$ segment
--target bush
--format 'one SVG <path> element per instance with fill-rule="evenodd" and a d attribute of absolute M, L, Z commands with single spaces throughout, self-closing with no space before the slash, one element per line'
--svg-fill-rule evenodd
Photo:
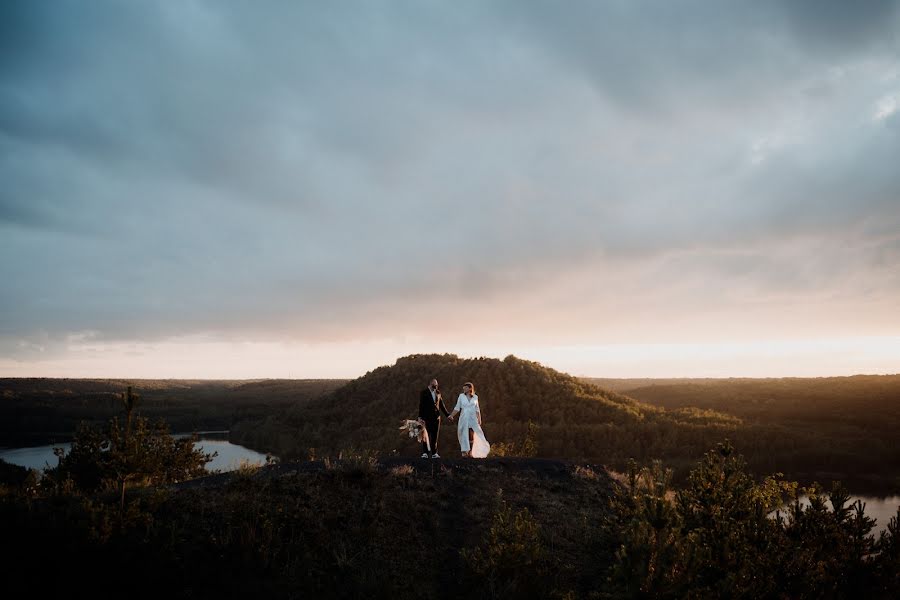
<path fill-rule="evenodd" d="M 136 417 L 132 427 L 122 427 L 116 417 L 103 430 L 81 423 L 68 454 L 59 453 L 60 459 L 58 466 L 47 471 L 48 482 L 57 486 L 73 485 L 85 493 L 117 490 L 121 498 L 121 508 L 124 508 L 126 485 L 152 485 L 176 483 L 205 474 L 204 466 L 216 455 L 194 449 L 194 438 L 174 439 L 164 421 L 151 425 L 146 418 Z"/>
<path fill-rule="evenodd" d="M 849 495 L 839 484 L 827 495 L 817 488 L 809 489 L 810 506 L 800 504 L 797 484 L 770 476 L 758 484 L 747 471 L 746 465 L 727 442 L 707 454 L 690 474 L 685 488 L 675 493 L 670 490 L 671 474 L 658 463 L 642 470 L 631 464 L 620 506 L 622 517 L 622 540 L 611 582 L 616 593 L 629 597 L 717 597 L 746 598 L 773 597 L 809 598 L 896 597 L 898 564 L 897 521 L 876 542 L 871 533 L 875 521 L 866 516 L 861 501 L 848 506 Z M 786 499 L 792 500 L 785 515 L 780 512 Z"/>
<path fill-rule="evenodd" d="M 472 550 L 462 549 L 461 555 L 466 566 L 479 583 L 475 586 L 488 598 L 531 597 L 540 597 L 541 581 L 546 573 L 546 558 L 539 527 L 526 507 L 514 513 L 504 500 L 500 489 L 496 498 L 496 506 L 491 527 L 484 544 Z"/>

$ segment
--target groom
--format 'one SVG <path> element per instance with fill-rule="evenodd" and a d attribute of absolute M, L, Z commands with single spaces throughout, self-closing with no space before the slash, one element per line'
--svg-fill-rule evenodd
<path fill-rule="evenodd" d="M 443 402 L 437 379 L 432 379 L 428 387 L 421 392 L 419 408 L 419 418 L 425 422 L 426 428 L 431 445 L 431 458 L 441 458 L 437 451 L 440 426 L 440 415 L 442 411 L 445 416 L 449 417 L 449 413 Z M 429 449 L 427 444 L 423 442 L 423 451 L 421 458 L 429 458 Z"/>

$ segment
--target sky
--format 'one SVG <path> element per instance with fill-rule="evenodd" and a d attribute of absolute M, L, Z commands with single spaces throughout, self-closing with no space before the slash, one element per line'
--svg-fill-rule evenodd
<path fill-rule="evenodd" d="M 576 375 L 604 377 L 818 376 L 900 372 L 900 7 L 897 2 L 791 1 L 365 1 L 329 2 L 194 0 L 159 2 L 5 0 L 0 12 L 0 376 L 244 378 L 356 377 L 408 354 L 434 352 L 499 358 L 512 354 Z"/>

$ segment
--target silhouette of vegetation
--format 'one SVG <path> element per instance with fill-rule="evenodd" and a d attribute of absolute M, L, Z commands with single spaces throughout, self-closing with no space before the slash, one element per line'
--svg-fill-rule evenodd
<path fill-rule="evenodd" d="M 810 504 L 804 507 L 799 501 L 797 484 L 771 476 L 757 483 L 728 442 L 707 453 L 702 461 L 690 472 L 687 486 L 677 491 L 670 489 L 671 474 L 658 463 L 640 470 L 631 465 L 620 511 L 623 521 L 623 543 L 617 554 L 611 582 L 621 597 L 842 598 L 866 597 L 889 598 L 899 591 L 895 574 L 900 567 L 896 551 L 896 517 L 877 541 L 871 533 L 875 522 L 866 516 L 861 501 L 847 507 L 849 495 L 839 484 L 827 495 L 817 488 L 809 489 Z"/>
<path fill-rule="evenodd" d="M 20 466 L 8 463 L 0 458 L 0 485 L 15 487 L 23 485 L 29 476 L 29 469 Z"/>
<path fill-rule="evenodd" d="M 3 562 L 18 577 L 36 581 L 47 565 L 33 558 L 48 549 L 65 554 L 41 589 L 52 592 L 54 582 L 71 594 L 96 589 L 97 581 L 82 574 L 103 564 L 105 586 L 128 585 L 129 596 L 219 597 L 241 595 L 282 598 L 313 597 L 438 598 L 457 593 L 480 596 L 484 582 L 463 558 L 463 547 L 497 558 L 496 549 L 508 528 L 517 533 L 499 556 L 526 560 L 533 555 L 552 574 L 541 589 L 575 590 L 580 575 L 596 573 L 595 558 L 581 552 L 586 540 L 600 537 L 602 524 L 611 522 L 612 481 L 606 475 L 593 481 L 570 477 L 565 470 L 551 477 L 532 472 L 525 463 L 513 470 L 500 470 L 487 463 L 461 462 L 459 469 L 422 470 L 403 462 L 379 466 L 352 457 L 332 460 L 330 468 L 291 468 L 272 474 L 283 465 L 217 476 L 218 484 L 147 489 L 128 503 L 125 517 L 120 519 L 115 496 L 47 485 L 39 498 L 26 499 L 19 491 L 0 495 L 0 519 L 6 548 L 16 548 Z M 497 563 L 488 563 L 498 585 L 507 585 L 511 578 L 534 580 L 531 574 L 516 574 Z M 133 586 L 133 565 L 152 575 Z M 496 499 L 502 487 L 504 507 L 499 513 Z M 494 527 L 494 539 L 483 536 Z M 563 512 L 573 520 L 558 519 Z"/>
<path fill-rule="evenodd" d="M 165 417 L 177 431 L 229 429 L 229 440 L 284 459 L 334 456 L 346 448 L 362 448 L 382 456 L 418 454 L 419 449 L 396 434 L 391 426 L 396 419 L 415 416 L 418 394 L 433 375 L 439 379 L 451 404 L 462 381 L 476 381 L 485 417 L 484 426 L 496 456 L 541 456 L 602 463 L 623 471 L 631 457 L 644 463 L 660 458 L 673 470 L 673 481 L 683 483 L 691 464 L 716 442 L 727 437 L 746 458 L 750 471 L 759 476 L 779 470 L 804 485 L 842 480 L 856 493 L 900 494 L 900 447 L 893 441 L 900 427 L 900 376 L 867 376 L 817 379 L 641 380 L 583 380 L 511 356 L 504 359 L 462 359 L 454 355 L 415 355 L 398 359 L 394 365 L 378 368 L 351 382 L 334 380 L 190 381 L 141 381 L 141 413 L 152 418 Z M 120 392 L 126 382 L 114 380 L 66 380 L 0 379 L 0 444 L 11 446 L 70 439 L 81 419 L 100 427 L 122 409 Z M 444 423 L 440 448 L 452 450 L 456 443 L 453 424 Z M 594 382 L 629 395 L 597 388 Z"/>
<path fill-rule="evenodd" d="M 633 463 L 620 486 L 601 467 L 523 458 L 446 461 L 440 469 L 429 469 L 435 461 L 349 457 L 322 463 L 279 464 L 172 486 L 143 488 L 121 515 L 116 495 L 51 484 L 30 492 L 20 483 L 0 486 L 0 525 L 4 532 L 3 564 L 20 579 L 40 583 L 42 592 L 78 594 L 96 590 L 97 580 L 83 575 L 103 564 L 105 587 L 129 586 L 129 596 L 190 598 L 252 595 L 276 598 L 317 597 L 438 598 L 454 595 L 488 598 L 895 598 L 900 590 L 897 516 L 877 540 L 871 534 L 872 524 L 861 503 L 848 505 L 846 491 L 802 490 L 776 476 L 757 481 L 727 443 L 708 453 L 689 473 L 687 486 L 673 491 L 670 472 L 657 462 L 641 470 Z M 55 562 L 53 578 L 46 578 L 46 562 L 34 559 L 51 549 L 66 559 Z M 150 575 L 134 586 L 134 564 Z M 802 492 L 812 493 L 808 505 L 796 500 Z"/>
<path fill-rule="evenodd" d="M 539 598 L 546 597 L 549 591 L 544 584 L 547 580 L 549 562 L 546 555 L 547 549 L 541 538 L 540 526 L 525 507 L 515 513 L 502 497 L 502 490 L 497 491 L 496 506 L 491 525 L 483 545 L 461 550 L 461 556 L 473 579 L 473 588 L 480 590 L 483 597 L 488 598 L 530 597 Z"/>
<path fill-rule="evenodd" d="M 49 444 L 70 441 L 80 422 L 86 422 L 98 427 L 104 426 L 109 419 L 120 414 L 123 401 L 121 391 L 129 385 L 140 387 L 140 412 L 152 420 L 164 418 L 174 432 L 211 431 L 230 430 L 236 422 L 274 417 L 284 407 L 306 402 L 345 384 L 344 380 L 273 380 L 241 381 L 191 380 L 152 380 L 0 378 L 0 446 L 12 447 Z"/>
<path fill-rule="evenodd" d="M 60 463 L 47 471 L 47 481 L 62 487 L 74 487 L 83 492 L 116 489 L 119 498 L 120 510 L 124 511 L 127 484 L 144 486 L 175 483 L 206 474 L 204 467 L 216 454 L 206 454 L 194 448 L 195 437 L 174 438 L 171 434 L 165 421 L 160 420 L 152 425 L 146 417 L 132 415 L 138 398 L 130 385 L 122 398 L 126 416 L 124 428 L 114 416 L 103 430 L 84 423 L 80 425 L 68 453 L 55 449 Z"/>
<path fill-rule="evenodd" d="M 340 387 L 333 382 L 302 384 L 253 382 L 247 397 L 231 396 L 229 420 L 239 442 L 281 455 L 280 463 L 192 481 L 208 460 L 185 439 L 172 439 L 167 425 L 131 411 L 161 408 L 159 389 L 171 394 L 172 382 L 137 394 L 102 392 L 126 417 L 79 425 L 70 453 L 59 452 L 59 465 L 44 475 L 0 462 L 0 526 L 4 532 L 3 564 L 21 580 L 41 582 L 43 593 L 92 593 L 97 582 L 83 575 L 102 564 L 109 589 L 128 588 L 133 596 L 211 597 L 216 596 L 437 598 L 446 596 L 572 598 L 696 597 L 895 598 L 900 592 L 900 509 L 877 539 L 863 502 L 852 503 L 841 485 L 803 487 L 781 475 L 762 477 L 760 470 L 782 458 L 792 465 L 813 464 L 846 443 L 839 433 L 830 445 L 811 434 L 788 443 L 776 438 L 804 429 L 808 407 L 783 408 L 794 420 L 758 415 L 734 402 L 728 415 L 700 402 L 658 408 L 512 356 L 503 359 L 461 359 L 453 355 L 409 356 Z M 415 415 L 418 393 L 432 376 L 450 390 L 454 382 L 476 381 L 481 399 L 486 433 L 494 445 L 496 460 L 418 461 L 418 447 L 395 433 L 395 419 Z M 40 402 L 61 401 L 66 420 L 93 402 L 74 394 Z M 66 559 L 54 562 L 54 578 L 45 578 L 46 563 L 32 559 L 49 549 Z M 269 390 L 278 399 L 251 409 L 251 395 Z M 822 410 L 828 432 L 840 404 L 837 398 Z M 135 587 L 132 567 L 137 564 L 153 576 Z M 3 396 L 13 405 L 29 406 L 20 390 Z M 598 462 L 625 472 L 619 485 Z M 758 460 L 766 443 L 776 449 L 767 462 Z M 442 446 L 455 442 L 451 426 L 444 431 Z M 580 459 L 578 463 L 559 463 L 536 456 Z M 724 437 L 735 440 L 704 452 Z M 749 449 L 750 463 L 737 453 Z"/>
<path fill-rule="evenodd" d="M 441 355 L 413 355 L 398 359 L 394 365 L 381 367 L 314 400 L 283 408 L 278 415 L 240 422 L 234 426 L 232 440 L 249 447 L 288 459 L 335 454 L 345 447 L 367 448 L 381 455 L 416 456 L 420 450 L 392 430 L 395 419 L 415 417 L 418 394 L 432 377 L 438 378 L 451 404 L 461 382 L 475 381 L 480 398 L 486 434 L 496 456 L 539 456 L 602 463 L 621 471 L 632 458 L 642 461 L 661 459 L 675 470 L 676 480 L 682 480 L 693 461 L 718 440 L 738 437 L 735 432 L 746 427 L 740 418 L 706 409 L 689 408 L 668 411 L 601 388 L 533 362 L 509 356 L 502 360 L 487 358 L 463 359 L 451 354 Z M 440 448 L 456 445 L 453 426 L 445 424 L 441 435 Z M 740 439 L 751 444 L 758 429 Z"/>
<path fill-rule="evenodd" d="M 491 443 L 520 445 L 531 435 L 530 445 L 543 456 L 623 464 L 630 457 L 662 456 L 662 450 L 672 449 L 685 461 L 700 455 L 703 449 L 735 427 L 736 419 L 723 415 L 704 415 L 702 424 L 692 415 L 670 415 L 661 410 L 599 388 L 535 363 L 510 356 L 503 360 L 485 358 L 461 359 L 454 355 L 414 355 L 399 359 L 393 366 L 381 367 L 315 400 L 285 409 L 279 417 L 238 424 L 236 440 L 250 447 L 264 449 L 285 458 L 309 456 L 311 447 L 319 454 L 332 454 L 346 447 L 366 447 L 383 454 L 414 455 L 418 449 L 395 434 L 394 420 L 415 417 L 418 394 L 431 377 L 437 377 L 451 401 L 463 381 L 476 381 L 486 432 Z M 442 428 L 441 446 L 455 443 L 452 426 Z"/>
<path fill-rule="evenodd" d="M 617 390 L 642 402 L 674 412 L 684 411 L 725 413 L 740 424 L 729 436 L 745 457 L 752 471 L 759 474 L 777 470 L 802 482 L 842 480 L 855 490 L 870 490 L 883 493 L 900 493 L 900 447 L 895 443 L 896 433 L 900 428 L 900 375 L 829 377 L 828 378 L 632 380 L 591 379 L 587 381 Z"/>
<path fill-rule="evenodd" d="M 527 430 L 524 439 L 519 442 L 500 442 L 494 443 L 491 447 L 491 456 L 532 457 L 538 456 L 537 439 L 537 434 L 540 428 L 533 421 L 529 421 Z"/>

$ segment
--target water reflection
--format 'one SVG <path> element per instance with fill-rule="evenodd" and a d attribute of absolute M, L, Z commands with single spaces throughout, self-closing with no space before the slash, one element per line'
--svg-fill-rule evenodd
<path fill-rule="evenodd" d="M 879 497 L 871 496 L 851 496 L 846 505 L 849 507 L 859 499 L 865 504 L 864 511 L 866 516 L 876 519 L 875 525 L 871 533 L 878 537 L 879 533 L 885 530 L 890 519 L 897 515 L 898 506 L 900 506 L 900 496 Z M 801 506 L 808 507 L 810 503 L 807 496 L 801 496 L 800 499 Z M 832 508 L 830 501 L 825 503 L 830 511 Z M 786 510 L 782 510 L 782 515 L 786 514 Z"/>
<path fill-rule="evenodd" d="M 234 470 L 242 464 L 260 465 L 266 463 L 266 455 L 236 444 L 227 441 L 227 431 L 198 432 L 199 438 L 195 445 L 206 453 L 219 453 L 205 468 L 209 471 L 217 470 L 226 471 Z M 64 448 L 67 454 L 71 448 L 71 443 L 63 443 L 42 446 L 7 449 L 0 449 L 0 458 L 9 463 L 40 470 L 50 467 L 54 467 L 58 464 L 58 460 L 54 453 L 52 448 Z M 188 437 L 193 434 L 175 434 L 176 438 Z"/>

